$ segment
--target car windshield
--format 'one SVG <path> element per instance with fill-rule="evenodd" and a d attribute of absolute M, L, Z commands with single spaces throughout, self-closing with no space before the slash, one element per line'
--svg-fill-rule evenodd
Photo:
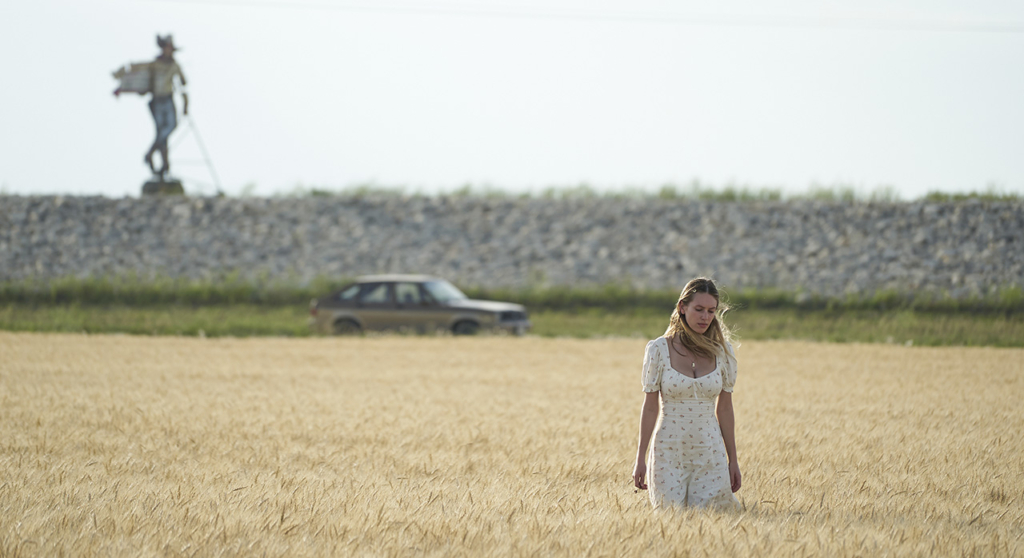
<path fill-rule="evenodd" d="M 453 285 L 445 281 L 434 281 L 424 283 L 424 287 L 429 294 L 437 301 L 441 303 L 457 300 L 467 299 L 468 297 Z"/>

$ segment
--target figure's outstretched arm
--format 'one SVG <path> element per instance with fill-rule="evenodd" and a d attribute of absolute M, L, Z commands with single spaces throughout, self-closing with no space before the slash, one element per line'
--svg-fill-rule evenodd
<path fill-rule="evenodd" d="M 187 85 L 187 81 L 186 78 L 181 70 L 180 66 L 177 68 L 178 72 L 178 76 L 180 81 L 181 91 L 183 102 L 183 114 L 187 116 L 189 111 L 188 110 L 189 102 L 187 90 L 184 89 Z"/>

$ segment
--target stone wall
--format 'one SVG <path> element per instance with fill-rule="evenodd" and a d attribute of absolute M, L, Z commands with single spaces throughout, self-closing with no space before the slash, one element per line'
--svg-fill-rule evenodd
<path fill-rule="evenodd" d="M 349 277 L 378 272 L 434 273 L 466 286 L 503 286 L 628 283 L 641 287 L 678 287 L 695 274 L 710 275 L 729 288 L 774 287 L 830 296 L 881 290 L 950 292 L 956 298 L 1024 284 L 1024 202 L 883 203 L 796 201 L 742 203 L 646 198 L 579 197 L 562 199 L 454 196 L 424 197 L 383 194 L 311 198 L 204 198 L 0 197 L 0 281 L 126 275 L 215 278 L 234 272 L 243 277 L 305 282 L 317 276 Z"/>

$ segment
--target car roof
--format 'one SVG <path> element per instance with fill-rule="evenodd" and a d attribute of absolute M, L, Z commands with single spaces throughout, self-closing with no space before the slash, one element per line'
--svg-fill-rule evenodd
<path fill-rule="evenodd" d="M 440 280 L 440 278 L 428 275 L 406 274 L 382 274 L 380 275 L 373 275 L 361 276 L 356 279 L 356 283 L 381 282 L 424 282 Z"/>

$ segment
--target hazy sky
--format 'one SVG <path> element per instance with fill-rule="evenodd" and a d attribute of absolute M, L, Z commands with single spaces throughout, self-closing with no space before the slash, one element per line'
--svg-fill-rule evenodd
<path fill-rule="evenodd" d="M 906 199 L 932 190 L 972 191 L 994 184 L 1003 191 L 1024 193 L 1024 3 L 1018 1 L 872 0 L 858 2 L 785 0 L 701 2 L 668 1 L 326 0 L 226 0 L 215 2 L 171 0 L 37 0 L 0 3 L 0 191 L 17 194 L 67 193 L 135 196 L 149 174 L 141 159 L 155 132 L 142 96 L 113 97 L 113 69 L 156 56 L 155 34 L 172 32 L 182 50 L 176 55 L 189 81 L 192 114 L 227 194 L 239 194 L 248 183 L 257 194 L 285 193 L 299 185 L 336 189 L 368 181 L 425 192 L 452 190 L 468 182 L 516 191 L 588 183 L 596 188 L 655 187 L 665 182 L 735 183 L 803 192 L 812 182 L 853 184 L 864 191 L 891 184 Z M 172 137 L 174 169 L 192 193 L 213 193 L 215 188 L 184 121 Z"/>

